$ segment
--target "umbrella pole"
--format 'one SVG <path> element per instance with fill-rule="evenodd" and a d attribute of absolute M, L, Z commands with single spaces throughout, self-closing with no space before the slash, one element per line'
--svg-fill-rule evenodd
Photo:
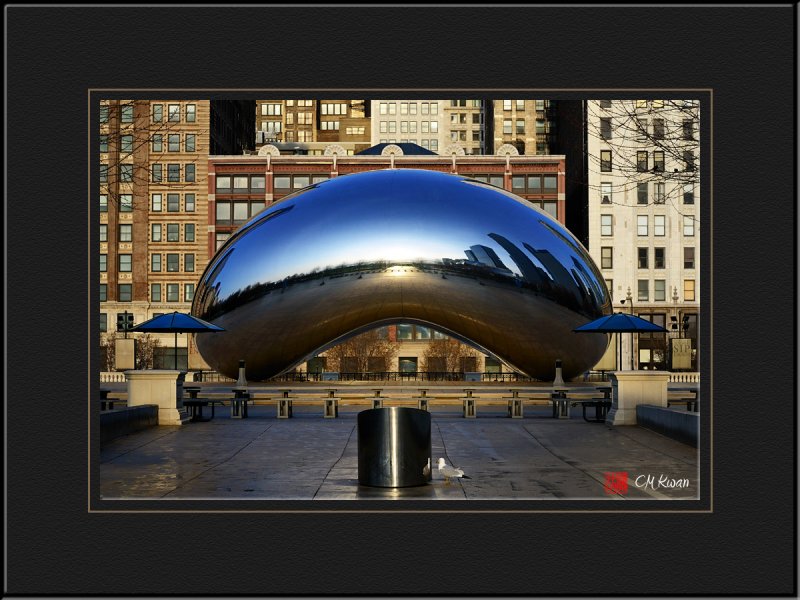
<path fill-rule="evenodd" d="M 177 370 L 177 358 L 178 354 L 177 347 L 177 330 L 175 333 L 174 358 L 175 370 Z"/>

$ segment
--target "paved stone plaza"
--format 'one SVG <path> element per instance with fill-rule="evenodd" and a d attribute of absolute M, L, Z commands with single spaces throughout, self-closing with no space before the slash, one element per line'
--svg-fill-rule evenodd
<path fill-rule="evenodd" d="M 358 484 L 357 415 L 365 406 L 342 406 L 338 419 L 324 419 L 318 406 L 296 406 L 292 419 L 277 419 L 275 406 L 252 406 L 247 419 L 230 419 L 229 407 L 217 408 L 215 419 L 170 427 L 156 427 L 115 439 L 101 449 L 97 475 L 102 499 L 164 499 L 357 500 L 370 499 L 522 500 L 584 499 L 607 500 L 677 499 L 694 501 L 698 494 L 698 450 L 638 426 L 611 427 L 582 420 L 580 408 L 573 408 L 570 419 L 554 419 L 549 406 L 526 406 L 524 419 L 509 419 L 503 406 L 482 408 L 475 419 L 462 418 L 460 407 L 443 407 L 432 410 L 432 453 L 434 466 L 440 456 L 472 477 L 447 484 L 434 467 L 433 480 L 426 486 L 391 489 L 365 487 Z M 607 473 L 627 473 L 627 492 L 609 493 Z"/>

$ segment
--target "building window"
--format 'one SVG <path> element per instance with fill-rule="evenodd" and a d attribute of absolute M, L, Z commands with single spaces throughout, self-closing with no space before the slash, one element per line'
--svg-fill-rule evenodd
<path fill-rule="evenodd" d="M 338 131 L 340 128 L 340 121 L 321 121 L 321 130 L 326 131 Z"/>
<path fill-rule="evenodd" d="M 509 118 L 509 120 L 504 120 L 503 123 L 503 133 L 506 134 L 512 134 L 512 122 Z"/>
<path fill-rule="evenodd" d="M 132 254 L 119 254 L 119 265 L 118 270 L 121 272 L 132 272 Z"/>
<path fill-rule="evenodd" d="M 612 172 L 612 155 L 610 150 L 600 150 L 600 168 L 601 172 Z"/>
<path fill-rule="evenodd" d="M 516 100 L 515 103 L 516 108 L 519 112 L 525 110 L 525 100 Z"/>
<path fill-rule="evenodd" d="M 134 119 L 134 108 L 132 104 L 126 104 L 121 107 L 121 123 L 132 123 Z"/>
<path fill-rule="evenodd" d="M 108 285 L 106 284 L 100 284 L 100 290 L 99 294 L 100 298 L 100 301 L 103 302 L 107 301 L 107 293 Z"/>
<path fill-rule="evenodd" d="M 690 183 L 684 184 L 683 189 L 683 204 L 694 204 L 694 185 Z"/>
<path fill-rule="evenodd" d="M 282 108 L 281 104 L 268 104 L 266 103 L 261 105 L 261 116 L 277 116 L 281 115 Z"/>
<path fill-rule="evenodd" d="M 179 254 L 167 254 L 167 272 L 179 272 Z"/>
<path fill-rule="evenodd" d="M 684 150 L 683 153 L 683 159 L 685 166 L 685 171 L 695 171 L 695 163 L 694 152 L 691 150 Z"/>
<path fill-rule="evenodd" d="M 186 104 L 186 122 L 196 122 L 196 104 Z"/>
<path fill-rule="evenodd" d="M 666 219 L 665 215 L 654 215 L 654 236 L 659 236 L 657 237 L 665 236 L 665 231 L 666 227 L 665 223 Z"/>
<path fill-rule="evenodd" d="M 132 224 L 119 224 L 119 242 L 132 242 Z"/>
<path fill-rule="evenodd" d="M 602 108 L 607 109 L 612 107 L 612 101 L 610 100 L 600 100 L 599 103 L 600 108 Z"/>
<path fill-rule="evenodd" d="M 654 269 L 665 269 L 665 248 L 661 247 L 655 247 L 654 250 Z"/>
<path fill-rule="evenodd" d="M 129 183 L 133 182 L 133 171 L 134 165 L 130 164 L 120 164 L 119 169 L 119 178 L 120 182 L 125 183 Z"/>
<path fill-rule="evenodd" d="M 184 242 L 195 242 L 195 224 L 191 223 L 184 224 Z"/>
<path fill-rule="evenodd" d="M 605 283 L 610 296 L 612 301 L 613 301 L 613 280 L 609 279 L 604 279 Z"/>
<path fill-rule="evenodd" d="M 635 103 L 635 107 L 638 109 L 646 109 L 647 107 L 647 100 L 636 100 Z"/>
<path fill-rule="evenodd" d="M 101 194 L 100 197 L 100 204 L 99 211 L 102 212 L 108 212 L 108 196 L 105 194 Z"/>
<path fill-rule="evenodd" d="M 648 215 L 637 215 L 637 236 L 648 236 Z"/>
<path fill-rule="evenodd" d="M 100 123 L 103 124 L 107 123 L 109 119 L 109 107 L 106 105 L 101 105 L 99 111 Z"/>
<path fill-rule="evenodd" d="M 120 138 L 120 152 L 126 154 L 131 154 L 133 151 L 133 141 L 134 139 L 132 135 L 122 135 Z"/>
<path fill-rule="evenodd" d="M 99 241 L 102 242 L 107 242 L 108 240 L 107 232 L 109 227 L 105 224 L 101 224 L 100 227 L 100 237 Z"/>
<path fill-rule="evenodd" d="M 167 182 L 180 182 L 180 164 L 167 164 Z"/>
<path fill-rule="evenodd" d="M 151 302 L 161 302 L 161 283 L 152 283 L 151 286 Z"/>
<path fill-rule="evenodd" d="M 683 247 L 684 261 L 684 269 L 695 269 L 695 247 Z"/>
<path fill-rule="evenodd" d="M 396 113 L 396 103 L 391 101 L 388 105 L 388 114 L 391 115 L 395 115 Z"/>
<path fill-rule="evenodd" d="M 132 302 L 132 284 L 118 284 L 118 301 L 123 302 Z"/>
<path fill-rule="evenodd" d="M 180 152 L 180 134 L 168 134 L 168 152 Z"/>
<path fill-rule="evenodd" d="M 601 216 L 601 236 L 613 236 L 613 219 L 612 215 L 605 214 Z"/>
<path fill-rule="evenodd" d="M 664 106 L 664 100 L 662 99 L 656 99 L 652 100 L 652 108 L 655 109 L 662 109 Z"/>
<path fill-rule="evenodd" d="M 395 121 L 389 121 L 388 124 L 388 133 L 396 133 L 397 126 L 397 122 Z"/>
<path fill-rule="evenodd" d="M 103 332 L 107 332 L 108 329 L 107 324 L 107 313 L 100 313 L 100 331 Z"/>
<path fill-rule="evenodd" d="M 100 272 L 107 272 L 107 254 L 100 254 Z"/>
<path fill-rule="evenodd" d="M 519 134 L 524 134 L 525 132 L 525 121 L 523 120 L 516 120 L 516 133 Z"/>
<path fill-rule="evenodd" d="M 180 122 L 180 105 L 176 104 L 168 104 L 168 122 Z"/>
<path fill-rule="evenodd" d="M 613 247 L 601 247 L 601 269 L 613 269 Z"/>
<path fill-rule="evenodd" d="M 167 195 L 167 212 L 180 212 L 180 194 L 171 193 Z"/>
<path fill-rule="evenodd" d="M 185 182 L 195 182 L 196 164 L 185 164 Z"/>
<path fill-rule="evenodd" d="M 152 200 L 151 204 L 153 212 L 162 212 L 162 194 L 152 194 Z"/>
<path fill-rule="evenodd" d="M 648 269 L 648 248 L 638 248 L 637 254 L 638 258 L 638 269 Z"/>
<path fill-rule="evenodd" d="M 666 301 L 666 289 L 665 280 L 660 280 L 656 279 L 654 282 L 654 301 Z"/>
<path fill-rule="evenodd" d="M 152 152 L 163 152 L 163 138 L 162 134 L 153 134 L 152 139 Z"/>
<path fill-rule="evenodd" d="M 512 110 L 512 100 L 503 100 L 503 110 L 508 111 Z"/>
<path fill-rule="evenodd" d="M 108 150 L 109 146 L 108 142 L 109 136 L 106 134 L 101 134 L 100 137 L 100 144 L 99 142 L 100 150 L 98 150 L 102 153 L 106 153 L 110 150 Z"/>
<path fill-rule="evenodd" d="M 396 340 L 413 340 L 413 326 L 409 324 L 398 324 L 396 327 Z"/>
<path fill-rule="evenodd" d="M 388 122 L 386 121 L 381 121 L 379 124 L 379 132 L 382 133 L 388 133 Z"/>
<path fill-rule="evenodd" d="M 601 203 L 606 204 L 612 204 L 612 184 L 609 182 L 601 182 L 600 187 L 600 191 Z"/>
<path fill-rule="evenodd" d="M 388 114 L 388 103 L 384 102 L 379 103 L 379 114 L 384 115 Z"/>
<path fill-rule="evenodd" d="M 185 152 L 196 152 L 196 134 L 186 134 L 185 139 Z"/>
<path fill-rule="evenodd" d="M 231 190 L 231 176 L 222 176 L 218 175 L 216 178 L 216 182 L 215 185 L 217 192 Z M 276 187 L 280 187 L 277 184 L 279 177 L 275 178 L 276 183 Z"/>
<path fill-rule="evenodd" d="M 683 126 L 683 140 L 694 140 L 694 119 L 684 119 L 682 124 Z"/>
<path fill-rule="evenodd" d="M 654 165 L 653 170 L 657 172 L 662 172 L 665 170 L 665 166 L 664 151 L 654 151 L 653 154 L 654 161 Z"/>
<path fill-rule="evenodd" d="M 654 186 L 654 204 L 665 204 L 665 183 L 661 182 L 657 182 Z"/>
<path fill-rule="evenodd" d="M 160 183 L 163 181 L 162 168 L 162 164 L 154 164 L 151 166 L 152 172 L 151 170 L 152 176 L 152 183 Z"/>
<path fill-rule="evenodd" d="M 637 300 L 640 302 L 645 302 L 649 301 L 649 280 L 638 280 L 637 290 L 638 288 Z"/>
<path fill-rule="evenodd" d="M 216 245 L 215 249 L 218 250 L 221 248 L 230 237 L 231 233 L 215 233 L 215 241 Z"/>
<path fill-rule="evenodd" d="M 637 203 L 641 205 L 647 205 L 649 201 L 648 196 L 648 185 L 645 181 L 644 183 L 637 183 Z"/>
<path fill-rule="evenodd" d="M 696 301 L 695 292 L 695 280 L 684 280 L 684 291 L 683 293 L 684 301 L 691 302 Z"/>
<path fill-rule="evenodd" d="M 600 118 L 600 138 L 604 140 L 608 140 L 612 139 L 612 133 L 611 118 Z"/>
<path fill-rule="evenodd" d="M 688 237 L 689 236 L 694 236 L 694 218 L 690 215 L 683 215 L 683 235 Z"/>
<path fill-rule="evenodd" d="M 195 212 L 195 194 L 191 194 L 185 194 L 184 209 L 187 212 Z"/>
<path fill-rule="evenodd" d="M 231 204 L 228 202 L 216 202 L 216 221 L 219 223 L 229 223 L 231 220 Z"/>
<path fill-rule="evenodd" d="M 184 254 L 184 272 L 194 272 L 195 268 L 195 254 Z"/>
<path fill-rule="evenodd" d="M 159 254 L 151 254 L 151 272 L 160 272 L 162 269 L 162 256 Z"/>
<path fill-rule="evenodd" d="M 248 212 L 249 210 L 249 206 L 248 202 L 233 202 L 233 219 L 235 223 L 239 223 L 243 222 L 247 220 L 249 216 Z"/>
<path fill-rule="evenodd" d="M 665 131 L 665 124 L 664 119 L 658 118 L 653 119 L 653 139 L 659 140 L 664 139 Z"/>
<path fill-rule="evenodd" d="M 101 162 L 99 172 L 99 179 L 101 183 L 106 183 L 108 180 L 108 164 L 102 164 Z"/>
<path fill-rule="evenodd" d="M 636 156 L 637 172 L 646 172 L 648 169 L 648 151 L 637 151 Z"/>
<path fill-rule="evenodd" d="M 179 224 L 169 223 L 171 224 L 167 224 L 167 242 L 180 242 L 179 229 Z"/>
<path fill-rule="evenodd" d="M 132 194 L 122 194 L 119 196 L 120 200 L 120 212 L 133 212 L 133 198 Z"/>
<path fill-rule="evenodd" d="M 167 284 L 167 302 L 179 302 L 179 284 Z"/>
<path fill-rule="evenodd" d="M 194 296 L 195 284 L 191 283 L 185 283 L 184 286 L 184 302 L 191 302 Z"/>
<path fill-rule="evenodd" d="M 163 104 L 154 104 L 152 107 L 152 118 L 153 122 L 163 122 Z"/>
<path fill-rule="evenodd" d="M 162 224 L 152 224 L 151 229 L 151 242 L 162 242 Z"/>

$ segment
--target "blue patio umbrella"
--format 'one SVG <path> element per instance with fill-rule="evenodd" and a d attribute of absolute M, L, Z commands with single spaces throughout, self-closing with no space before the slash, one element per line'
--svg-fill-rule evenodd
<path fill-rule="evenodd" d="M 175 333 L 175 368 L 177 371 L 177 333 L 202 333 L 224 331 L 223 328 L 188 314 L 175 311 L 176 312 L 163 314 L 146 321 L 129 330 L 134 332 L 157 333 Z"/>
<path fill-rule="evenodd" d="M 666 329 L 649 321 L 633 315 L 618 312 L 610 315 L 606 315 L 578 327 L 572 331 L 578 332 L 599 333 L 605 334 L 618 333 L 633 333 L 666 332 Z M 618 347 L 619 363 L 621 366 L 621 349 L 618 338 L 617 343 Z"/>

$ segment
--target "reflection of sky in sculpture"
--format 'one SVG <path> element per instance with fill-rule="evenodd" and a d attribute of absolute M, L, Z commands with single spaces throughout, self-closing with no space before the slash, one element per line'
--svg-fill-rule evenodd
<path fill-rule="evenodd" d="M 358 202 L 336 201 L 336 209 L 322 215 L 314 205 L 315 195 L 333 196 L 337 185 L 347 181 L 347 176 L 316 184 L 273 205 L 240 229 L 235 240 L 238 251 L 251 259 L 227 267 L 218 293 L 221 300 L 245 286 L 254 283 L 271 283 L 318 270 L 362 263 L 390 262 L 401 263 L 421 262 L 438 263 L 443 259 L 458 261 L 467 260 L 462 240 L 472 240 L 470 246 L 481 246 L 493 249 L 513 275 L 525 279 L 525 273 L 505 248 L 493 239 L 496 234 L 476 228 L 474 223 L 464 224 L 462 213 L 492 211 L 494 207 L 487 204 L 486 189 L 513 199 L 520 204 L 503 203 L 511 221 L 515 210 L 523 212 L 536 208 L 513 195 L 490 185 L 463 179 L 466 184 L 459 192 L 459 201 L 464 207 L 454 207 L 431 191 L 418 194 L 411 208 L 394 188 L 363 182 L 361 189 L 362 197 Z M 568 244 L 550 242 L 542 237 L 542 231 L 507 241 L 522 250 L 532 262 L 552 279 L 557 278 L 540 259 L 539 252 L 544 251 L 558 264 L 582 263 L 585 259 L 571 252 L 572 248 L 578 250 L 570 233 L 544 212 L 540 210 L 541 220 L 553 237 Z M 270 255 L 260 255 L 258 239 L 242 235 L 270 219 L 274 213 L 281 225 L 270 229 Z M 422 178 L 428 171 L 415 171 Z"/>

